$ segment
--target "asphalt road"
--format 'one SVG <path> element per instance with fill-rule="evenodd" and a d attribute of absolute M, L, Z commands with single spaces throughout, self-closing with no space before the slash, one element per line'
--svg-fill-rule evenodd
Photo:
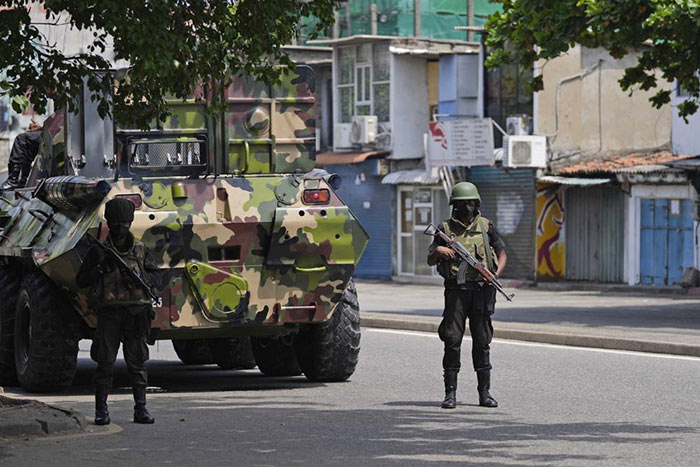
<path fill-rule="evenodd" d="M 149 395 L 149 405 L 157 420 L 153 427 L 130 423 L 132 401 L 124 388 L 110 400 L 113 424 L 107 432 L 101 427 L 91 427 L 92 434 L 0 444 L 0 464 L 4 466 L 153 465 L 396 465 L 436 463 L 457 463 L 491 465 L 696 465 L 700 454 L 700 359 L 562 347 L 496 340 L 492 351 L 495 368 L 492 392 L 502 405 L 497 410 L 477 407 L 474 373 L 467 369 L 461 373 L 458 410 L 446 411 L 439 408 L 442 392 L 440 363 L 441 343 L 434 335 L 365 329 L 363 333 L 361 362 L 350 383 L 316 384 L 297 378 L 265 378 L 256 371 L 224 372 L 209 366 L 187 367 L 178 363 L 169 343 L 163 342 L 152 352 L 151 383 L 165 391 Z M 41 400 L 75 408 L 91 417 L 93 405 L 89 387 L 93 366 L 83 350 L 75 387 L 67 394 L 41 396 Z M 116 386 L 127 385 L 124 364 L 120 365 Z M 465 341 L 464 356 L 468 362 L 470 341 Z"/>

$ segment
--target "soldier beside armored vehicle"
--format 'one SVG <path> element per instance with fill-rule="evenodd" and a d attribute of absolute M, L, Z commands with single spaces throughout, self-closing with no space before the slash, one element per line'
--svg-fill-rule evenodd
<path fill-rule="evenodd" d="M 108 199 L 125 198 L 135 203 L 132 233 L 150 249 L 164 277 L 164 290 L 154 305 L 156 315 L 151 325 L 150 339 L 172 339 L 182 361 L 216 363 L 223 368 L 250 368 L 254 362 L 267 375 L 305 375 L 313 381 L 342 381 L 354 372 L 359 351 L 359 310 L 352 275 L 369 239 L 352 212 L 336 194 L 330 175 L 314 169 L 314 78 L 308 66 L 286 73 L 281 85 L 268 86 L 238 77 L 229 88 L 216 85 L 201 94 L 221 93 L 227 108 L 214 116 L 206 112 L 207 100 L 172 101 L 172 114 L 159 129 L 147 131 L 117 128 L 107 119 L 99 119 L 86 91 L 80 113 L 60 112 L 45 122 L 41 146 L 26 188 L 3 192 L 0 200 L 0 291 L 6 299 L 0 305 L 0 381 L 5 384 L 17 377 L 25 390 L 52 391 L 70 386 L 75 370 L 78 340 L 92 337 L 97 319 L 88 304 L 87 291 L 79 289 L 74 279 L 90 245 L 85 237 L 104 238 L 103 208 Z"/>

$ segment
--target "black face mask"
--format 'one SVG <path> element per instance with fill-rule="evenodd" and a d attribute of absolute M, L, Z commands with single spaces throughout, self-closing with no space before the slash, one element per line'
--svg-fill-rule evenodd
<path fill-rule="evenodd" d="M 119 241 L 124 239 L 128 237 L 129 233 L 129 229 L 123 225 L 117 224 L 109 225 L 109 231 L 110 235 L 114 240 Z"/>
<path fill-rule="evenodd" d="M 454 211 L 454 215 L 459 218 L 468 218 L 473 217 L 477 210 L 476 205 L 466 203 L 455 206 Z"/>

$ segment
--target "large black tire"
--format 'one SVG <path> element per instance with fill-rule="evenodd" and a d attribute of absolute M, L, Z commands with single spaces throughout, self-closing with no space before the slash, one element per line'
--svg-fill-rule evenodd
<path fill-rule="evenodd" d="M 174 349 L 178 357 L 184 364 L 191 365 L 195 365 L 210 364 L 214 363 L 214 359 L 210 350 L 207 340 L 201 339 L 173 339 L 172 341 Z"/>
<path fill-rule="evenodd" d="M 255 358 L 253 354 L 251 340 L 249 337 L 236 337 L 232 338 L 228 338 L 212 339 L 208 340 L 209 348 L 214 361 L 220 368 L 225 370 L 240 369 L 250 369 L 255 368 L 256 364 Z"/>
<path fill-rule="evenodd" d="M 21 269 L 14 270 L 8 265 L 0 265 L 0 303 L 0 386 L 13 386 L 17 384 L 14 354 L 14 323 L 17 299 L 21 283 Z"/>
<path fill-rule="evenodd" d="M 23 280 L 17 302 L 14 329 L 14 344 L 15 362 L 19 383 L 25 390 L 35 392 L 52 392 L 64 390 L 72 384 L 76 369 L 79 337 L 79 325 L 78 318 L 64 294 L 39 270 L 30 273 Z"/>
<path fill-rule="evenodd" d="M 299 363 L 306 377 L 311 381 L 326 382 L 338 382 L 347 380 L 355 371 L 358 362 L 361 335 L 359 306 L 356 289 L 352 279 L 346 289 L 330 320 L 320 325 L 306 325 L 296 337 L 295 345 Z"/>
<path fill-rule="evenodd" d="M 260 371 L 267 376 L 296 376 L 301 375 L 302 371 L 297 361 L 296 354 L 294 347 L 294 336 L 290 335 L 279 338 L 257 338 L 251 337 L 252 348 L 255 361 Z"/>

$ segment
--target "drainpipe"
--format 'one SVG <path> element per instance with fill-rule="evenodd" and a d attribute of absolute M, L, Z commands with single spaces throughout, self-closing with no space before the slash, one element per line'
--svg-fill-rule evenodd
<path fill-rule="evenodd" d="M 559 131 L 559 111 L 561 87 L 566 83 L 580 79 L 582 79 L 591 73 L 603 63 L 600 59 L 597 63 L 577 74 L 562 78 L 557 84 L 555 96 L 555 132 L 546 136 L 552 139 L 548 144 L 551 145 L 557 138 Z"/>

